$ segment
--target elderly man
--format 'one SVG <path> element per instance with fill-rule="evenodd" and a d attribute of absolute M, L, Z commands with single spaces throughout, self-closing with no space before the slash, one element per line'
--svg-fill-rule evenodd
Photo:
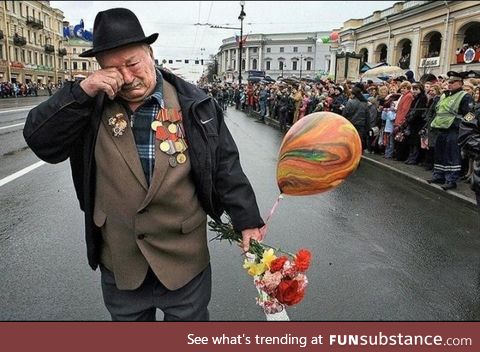
<path fill-rule="evenodd" d="M 151 44 L 158 38 L 158 32 L 146 37 L 136 15 L 128 9 L 116 8 L 97 13 L 95 21 L 93 48 L 79 55 L 85 57 L 95 56 L 102 68 L 81 82 L 69 82 L 51 98 L 29 112 L 23 134 L 30 148 L 44 161 L 55 163 L 70 159 L 74 184 L 81 208 L 84 212 L 88 261 L 93 270 L 100 266 L 104 300 L 113 320 L 155 320 L 156 309 L 162 309 L 166 320 L 208 320 L 208 305 L 211 293 L 211 275 L 206 234 L 206 214 L 218 221 L 224 210 L 231 216 L 234 228 L 243 234 L 243 250 L 248 250 L 250 239 L 261 241 L 264 235 L 263 226 L 253 190 L 241 167 L 236 146 L 224 122 L 221 108 L 200 89 L 167 72 L 155 69 Z"/>
<path fill-rule="evenodd" d="M 439 101 L 436 106 L 436 111 L 435 116 L 431 123 L 432 132 L 437 133 L 434 152 L 434 162 L 433 177 L 427 180 L 428 183 L 432 183 L 441 184 L 444 190 L 451 190 L 457 187 L 456 183 L 460 175 L 461 167 L 461 153 L 460 148 L 457 143 L 460 123 L 465 115 L 469 113 L 473 105 L 473 101 L 472 96 L 468 94 L 462 89 L 463 85 L 463 75 L 453 71 L 447 72 L 448 80 L 448 90 L 441 96 Z"/>

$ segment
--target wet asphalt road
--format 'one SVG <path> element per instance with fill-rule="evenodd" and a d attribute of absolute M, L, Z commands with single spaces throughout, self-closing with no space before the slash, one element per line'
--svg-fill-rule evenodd
<path fill-rule="evenodd" d="M 284 197 L 271 221 L 266 243 L 294 252 L 300 248 L 309 248 L 313 254 L 312 266 L 308 273 L 310 283 L 303 303 L 287 309 L 291 320 L 436 320 L 480 320 L 480 217 L 472 209 L 424 189 L 405 179 L 385 172 L 373 165 L 362 163 L 357 172 L 338 188 L 325 194 L 305 197 Z M 0 320 L 106 320 L 110 317 L 103 306 L 98 273 L 91 271 L 86 262 L 82 219 L 73 190 L 68 162 L 55 165 L 45 165 L 1 187 L 0 192 Z M 275 177 L 277 153 L 283 136 L 277 131 L 230 108 L 226 120 L 240 150 L 242 164 L 253 185 L 262 214 L 267 214 L 278 195 Z M 239 249 L 226 243 L 214 241 L 211 245 L 213 276 L 213 290 L 210 308 L 212 320 L 265 320 L 263 313 L 254 303 L 256 292 L 251 279 L 245 274 Z M 0 154 L 1 172 L 0 178 L 38 161 L 29 149 L 22 149 L 21 128 L 5 136 L 0 129 L 0 149 L 8 151 L 13 144 L 18 151 L 8 155 Z"/>

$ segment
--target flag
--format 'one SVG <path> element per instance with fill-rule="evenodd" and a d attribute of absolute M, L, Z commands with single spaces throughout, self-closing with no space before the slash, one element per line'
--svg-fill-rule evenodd
<path fill-rule="evenodd" d="M 242 45 L 246 45 L 244 44 L 246 43 L 248 34 L 244 36 L 243 35 L 242 41 Z M 235 40 L 238 45 L 240 41 L 240 37 L 239 35 L 235 35 Z"/>
<path fill-rule="evenodd" d="M 70 31 L 68 27 L 63 27 L 63 37 L 65 38 L 69 38 L 70 36 Z"/>
<path fill-rule="evenodd" d="M 93 41 L 93 33 L 92 31 L 84 30 L 83 33 L 83 39 L 87 41 Z"/>
<path fill-rule="evenodd" d="M 75 37 L 82 38 L 83 38 L 84 26 L 84 24 L 83 19 L 81 19 L 79 24 L 75 26 L 73 30 Z"/>

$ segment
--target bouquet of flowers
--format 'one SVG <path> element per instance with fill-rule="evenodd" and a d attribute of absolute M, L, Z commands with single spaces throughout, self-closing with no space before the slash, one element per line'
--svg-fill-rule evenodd
<path fill-rule="evenodd" d="M 308 250 L 304 249 L 299 250 L 295 255 L 262 243 L 256 241 L 252 241 L 244 262 L 243 267 L 247 270 L 248 274 L 254 277 L 254 283 L 260 295 L 256 299 L 258 305 L 262 307 L 267 316 L 284 311 L 286 306 L 294 305 L 298 303 L 303 299 L 308 282 L 305 273 L 309 267 L 311 259 L 311 254 Z M 242 234 L 235 231 L 229 220 L 227 223 L 218 223 L 214 221 L 209 221 L 209 228 L 218 234 L 214 239 L 221 240 L 227 240 L 231 243 L 242 243 Z"/>

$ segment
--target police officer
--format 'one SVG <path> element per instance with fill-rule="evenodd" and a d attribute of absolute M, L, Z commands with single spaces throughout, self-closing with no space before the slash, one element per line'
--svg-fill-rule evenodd
<path fill-rule="evenodd" d="M 480 211 L 480 108 L 478 100 L 475 104 L 475 108 L 472 111 L 465 115 L 461 122 L 460 121 L 458 142 L 461 147 L 474 158 L 474 162 L 471 186 L 476 195 L 477 204 Z M 471 77 L 480 78 L 480 71 L 469 71 L 467 76 Z"/>
<path fill-rule="evenodd" d="M 436 108 L 435 116 L 431 123 L 431 128 L 437 135 L 434 152 L 434 166 L 432 178 L 427 180 L 428 183 L 442 184 L 442 189 L 447 190 L 455 189 L 457 186 L 457 181 L 460 175 L 461 167 L 461 150 L 458 144 L 458 138 L 460 122 L 469 113 L 473 106 L 473 97 L 462 90 L 465 75 L 454 71 L 447 72 L 448 80 L 448 90 L 441 96 Z"/>

